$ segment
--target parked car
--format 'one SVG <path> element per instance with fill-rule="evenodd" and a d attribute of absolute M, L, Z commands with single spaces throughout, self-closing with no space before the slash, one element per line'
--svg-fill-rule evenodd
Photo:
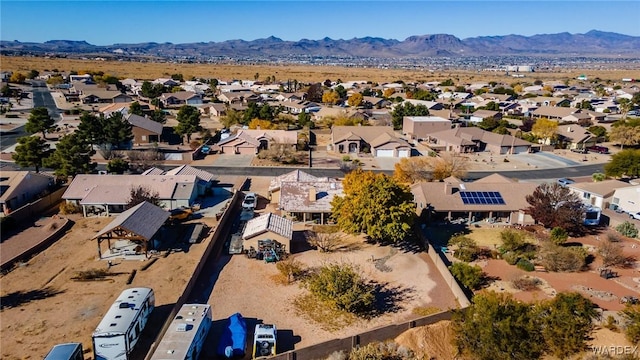
<path fill-rule="evenodd" d="M 640 116 L 640 110 L 632 110 L 627 113 L 628 116 Z"/>
<path fill-rule="evenodd" d="M 588 147 L 587 150 L 593 152 L 603 154 L 607 154 L 609 153 L 609 149 L 607 147 L 601 146 L 590 146 L 592 147 Z"/>
<path fill-rule="evenodd" d="M 561 178 L 557 180 L 557 182 L 560 186 L 565 187 L 570 184 L 576 183 L 575 182 L 575 180 L 568 178 Z"/>
<path fill-rule="evenodd" d="M 188 208 L 178 208 L 180 209 L 175 209 L 171 211 L 171 214 L 169 218 L 169 221 L 173 222 L 177 222 L 191 219 L 193 215 L 193 213 L 192 209 Z"/>
<path fill-rule="evenodd" d="M 640 212 L 636 212 L 638 213 L 629 213 L 631 219 L 632 218 L 638 220 L 640 220 Z"/>
<path fill-rule="evenodd" d="M 587 154 L 588 152 L 588 150 L 584 148 L 572 148 L 571 151 L 576 153 Z"/>
<path fill-rule="evenodd" d="M 257 204 L 257 197 L 255 193 L 251 192 L 246 194 L 242 203 L 242 208 L 245 209 L 251 209 L 251 210 L 255 209 L 255 208 Z"/>

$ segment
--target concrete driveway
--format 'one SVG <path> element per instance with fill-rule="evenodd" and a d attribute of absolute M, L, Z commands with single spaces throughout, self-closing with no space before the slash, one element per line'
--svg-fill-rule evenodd
<path fill-rule="evenodd" d="M 387 157 L 376 157 L 375 160 L 377 162 L 378 166 L 381 170 L 388 170 L 393 171 L 395 168 L 395 164 L 399 162 L 401 158 Z"/>
<path fill-rule="evenodd" d="M 251 163 L 255 156 L 255 155 L 226 154 L 219 154 L 216 159 L 214 163 L 215 166 L 226 167 L 250 167 Z"/>

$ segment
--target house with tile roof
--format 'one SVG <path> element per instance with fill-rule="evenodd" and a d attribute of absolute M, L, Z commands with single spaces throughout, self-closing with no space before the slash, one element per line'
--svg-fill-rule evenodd
<path fill-rule="evenodd" d="M 331 130 L 331 143 L 329 146 L 329 151 L 335 151 L 339 153 L 349 153 L 353 154 L 364 153 L 370 153 L 375 157 L 411 157 L 411 147 L 405 140 L 398 138 L 396 134 L 391 126 L 333 126 Z"/>
<path fill-rule="evenodd" d="M 203 103 L 202 95 L 189 91 L 179 91 L 181 92 L 169 93 L 163 93 L 159 98 L 161 103 L 166 107 L 182 105 L 199 105 Z"/>
<path fill-rule="evenodd" d="M 297 131 L 275 130 L 252 130 L 242 129 L 235 134 L 218 142 L 221 153 L 232 154 L 256 154 L 263 149 L 268 149 L 275 144 L 284 144 L 293 147 L 297 146 L 298 136 Z"/>
<path fill-rule="evenodd" d="M 570 149 L 585 149 L 591 146 L 595 146 L 597 142 L 598 138 L 593 134 L 580 126 L 574 124 L 572 125 L 564 125 L 560 126 L 556 129 L 556 133 L 558 136 L 558 140 L 562 142 L 566 145 L 565 148 Z"/>
<path fill-rule="evenodd" d="M 160 142 L 160 137 L 162 134 L 163 128 L 163 124 L 152 120 L 145 117 L 134 114 L 128 114 L 123 118 L 132 125 L 133 143 L 138 144 L 147 144 Z"/>
<path fill-rule="evenodd" d="M 119 213 L 123 212 L 131 197 L 131 190 L 143 188 L 152 193 L 157 193 L 161 207 L 167 210 L 171 210 L 183 207 L 189 207 L 194 204 L 198 195 L 196 175 L 116 175 L 80 174 L 75 176 L 62 196 L 63 200 L 81 207 L 85 217 L 90 215 L 103 213 L 108 216 L 113 213 Z"/>
<path fill-rule="evenodd" d="M 412 139 L 422 140 L 427 139 L 430 134 L 451 129 L 452 125 L 451 121 L 445 118 L 434 116 L 405 116 L 403 119 L 402 133 Z"/>
<path fill-rule="evenodd" d="M 449 151 L 459 153 L 477 152 L 488 151 L 497 154 L 516 154 L 529 152 L 532 144 L 526 141 L 507 134 L 499 134 L 491 132 L 475 127 L 457 127 L 452 129 L 434 133 L 429 136 L 430 147 L 436 150 Z"/>
<path fill-rule="evenodd" d="M 613 203 L 613 197 L 616 190 L 633 187 L 631 184 L 617 180 L 603 180 L 605 181 L 593 182 L 578 182 L 566 185 L 571 192 L 576 194 L 585 204 L 595 206 L 602 209 L 607 208 Z"/>
<path fill-rule="evenodd" d="M 3 171 L 0 174 L 0 216 L 9 214 L 13 211 L 33 201 L 38 199 L 40 195 L 50 190 L 54 185 L 55 181 L 55 177 L 42 173 L 37 173 L 30 171 Z"/>
<path fill-rule="evenodd" d="M 450 177 L 441 182 L 423 182 L 412 185 L 410 189 L 414 197 L 417 215 L 429 222 L 438 221 L 460 219 L 468 223 L 483 221 L 511 224 L 525 225 L 535 223 L 532 217 L 524 212 L 529 205 L 526 200 L 526 196 L 532 194 L 538 184 L 521 182 L 497 174 L 493 174 L 472 182 L 465 182 L 454 177 Z"/>
<path fill-rule="evenodd" d="M 279 176 L 275 177 L 271 180 L 270 185 L 268 189 L 269 200 L 275 203 L 279 203 L 281 186 L 282 182 L 313 182 L 320 181 L 324 182 L 328 181 L 328 177 L 317 177 L 301 170 L 297 169 Z"/>
<path fill-rule="evenodd" d="M 293 220 L 271 213 L 266 213 L 264 214 L 252 219 L 247 222 L 242 235 L 242 239 L 244 240 L 244 249 L 248 249 L 251 247 L 258 250 L 258 240 L 273 240 L 283 245 L 285 251 L 290 253 L 291 249 L 291 241 L 293 237 Z"/>
<path fill-rule="evenodd" d="M 168 176 L 179 175 L 194 175 L 197 177 L 196 182 L 198 196 L 203 196 L 212 190 L 213 186 L 216 181 L 216 177 L 212 173 L 187 165 L 182 165 L 169 170 L 160 169 L 153 167 L 146 170 L 140 175 L 164 175 Z"/>

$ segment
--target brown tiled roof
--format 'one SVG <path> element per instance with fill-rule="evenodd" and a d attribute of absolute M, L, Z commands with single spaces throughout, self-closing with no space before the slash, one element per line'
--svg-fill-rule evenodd
<path fill-rule="evenodd" d="M 388 126 L 333 126 L 331 130 L 334 144 L 344 140 L 353 136 L 360 138 L 369 144 L 382 134 L 386 133 L 394 137 L 396 137 L 395 133 L 392 127 Z"/>

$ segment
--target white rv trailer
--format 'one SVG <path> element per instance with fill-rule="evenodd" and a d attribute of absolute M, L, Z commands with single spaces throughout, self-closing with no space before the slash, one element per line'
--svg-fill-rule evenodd
<path fill-rule="evenodd" d="M 187 360 L 198 359 L 200 355 L 210 328 L 212 324 L 211 306 L 207 304 L 184 304 L 169 326 L 159 343 L 150 360 Z"/>
<path fill-rule="evenodd" d="M 126 289 L 121 293 L 105 315 L 95 330 L 92 337 L 92 341 L 94 352 L 94 358 L 97 360 L 127 360 L 139 337 L 146 324 L 149 317 L 154 308 L 155 302 L 153 289 L 141 287 Z"/>

